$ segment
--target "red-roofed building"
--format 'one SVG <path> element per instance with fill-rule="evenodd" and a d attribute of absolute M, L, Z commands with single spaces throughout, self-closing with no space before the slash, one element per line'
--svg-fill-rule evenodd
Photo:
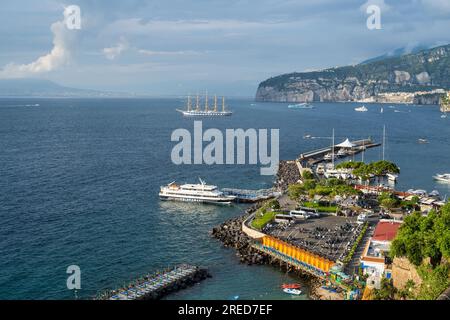
<path fill-rule="evenodd" d="M 391 242 L 395 237 L 401 224 L 401 222 L 392 220 L 381 220 L 377 225 L 375 229 L 374 233 L 372 237 L 372 241 L 383 242 Z"/>
<path fill-rule="evenodd" d="M 395 237 L 402 222 L 393 220 L 380 220 L 375 229 L 372 237 L 368 241 L 361 258 L 361 266 L 366 274 L 370 275 L 367 282 L 367 284 L 379 289 L 381 279 L 383 275 L 387 278 L 390 278 L 390 271 L 386 269 L 386 262 L 385 260 L 386 254 L 389 250 L 391 242 Z"/>

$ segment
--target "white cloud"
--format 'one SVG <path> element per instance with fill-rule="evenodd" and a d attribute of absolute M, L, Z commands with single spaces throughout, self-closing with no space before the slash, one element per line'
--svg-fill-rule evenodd
<path fill-rule="evenodd" d="M 157 51 L 142 49 L 141 49 L 137 51 L 141 54 L 149 56 L 170 56 L 189 55 L 199 55 L 204 53 L 202 52 L 192 50 L 180 51 Z"/>
<path fill-rule="evenodd" d="M 121 37 L 117 45 L 113 47 L 104 48 L 103 51 L 103 52 L 107 59 L 112 60 L 113 60 L 119 56 L 125 51 L 129 48 L 129 47 L 128 43 L 124 37 Z"/>
<path fill-rule="evenodd" d="M 34 61 L 28 64 L 24 64 L 8 63 L 0 72 L 0 77 L 3 78 L 25 77 L 53 71 L 66 64 L 70 59 L 69 39 L 66 27 L 63 21 L 59 21 L 52 24 L 50 28 L 53 34 L 53 49 L 47 54 L 38 58 Z"/>
<path fill-rule="evenodd" d="M 284 22 L 276 21 L 252 21 L 230 20 L 152 20 L 146 21 L 140 18 L 132 18 L 126 19 L 118 20 L 108 26 L 105 31 L 108 32 L 115 33 L 117 29 L 127 34 L 144 35 L 153 32 L 185 32 L 202 31 L 233 30 L 252 29 L 256 30 L 261 28 L 275 25 Z"/>

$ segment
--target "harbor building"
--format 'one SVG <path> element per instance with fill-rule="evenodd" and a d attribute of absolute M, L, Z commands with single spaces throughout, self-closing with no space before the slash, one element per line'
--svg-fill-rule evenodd
<path fill-rule="evenodd" d="M 387 254 L 389 251 L 391 242 L 395 237 L 402 222 L 394 220 L 380 220 L 377 225 L 372 236 L 368 241 L 361 257 L 361 267 L 364 273 L 368 275 L 367 284 L 369 286 L 379 289 L 383 276 L 389 279 L 391 278 L 390 262 L 388 261 Z"/>

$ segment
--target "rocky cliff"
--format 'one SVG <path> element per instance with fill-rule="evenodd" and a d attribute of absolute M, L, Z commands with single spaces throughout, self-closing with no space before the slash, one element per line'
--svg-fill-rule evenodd
<path fill-rule="evenodd" d="M 410 101 L 404 101 L 405 103 L 436 104 L 444 90 L 450 89 L 450 44 L 412 54 L 364 63 L 358 65 L 333 68 L 311 72 L 285 74 L 268 79 L 260 83 L 256 95 L 256 101 L 291 102 L 328 102 L 361 101 L 378 101 L 380 96 L 384 94 L 383 100 L 393 94 L 399 92 L 406 93 Z"/>

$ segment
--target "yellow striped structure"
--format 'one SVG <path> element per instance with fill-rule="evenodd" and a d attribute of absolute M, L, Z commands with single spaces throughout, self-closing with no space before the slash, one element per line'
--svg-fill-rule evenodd
<path fill-rule="evenodd" d="M 326 275 L 335 262 L 322 257 L 318 255 L 285 242 L 276 238 L 269 236 L 264 236 L 261 240 L 261 242 L 255 244 L 255 248 L 259 249 L 288 263 L 301 269 L 322 277 Z"/>

